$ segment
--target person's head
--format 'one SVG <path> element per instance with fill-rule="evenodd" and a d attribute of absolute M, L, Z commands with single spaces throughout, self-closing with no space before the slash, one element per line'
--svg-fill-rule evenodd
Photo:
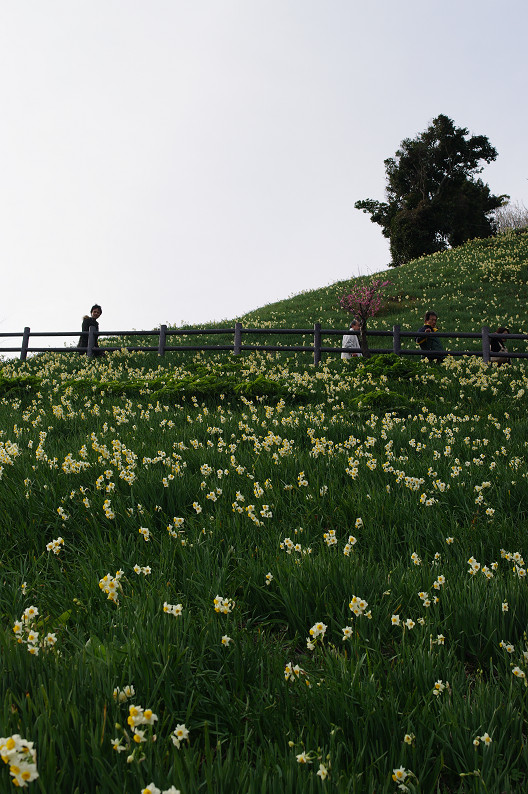
<path fill-rule="evenodd" d="M 425 313 L 424 322 L 427 326 L 428 325 L 433 328 L 436 327 L 437 321 L 438 318 L 436 313 L 433 311 L 428 311 Z"/>
<path fill-rule="evenodd" d="M 96 304 L 94 304 L 91 308 L 90 313 L 92 317 L 96 319 L 101 316 L 102 312 L 102 309 L 100 305 Z"/>
<path fill-rule="evenodd" d="M 357 318 L 353 318 L 350 323 L 350 327 L 349 325 L 350 330 L 359 331 L 360 329 L 360 324 Z"/>
<path fill-rule="evenodd" d="M 498 327 L 495 333 L 501 333 L 508 334 L 510 333 L 508 329 L 509 328 L 504 327 L 500 326 L 502 327 Z"/>

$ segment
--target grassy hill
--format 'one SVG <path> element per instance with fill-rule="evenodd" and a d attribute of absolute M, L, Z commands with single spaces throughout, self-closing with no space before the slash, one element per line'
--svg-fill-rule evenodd
<path fill-rule="evenodd" d="M 442 321 L 443 329 L 455 331 L 479 331 L 482 325 L 496 326 L 507 325 L 513 333 L 524 333 L 528 295 L 528 230 L 482 240 L 474 240 L 458 248 L 423 258 L 377 274 L 376 277 L 391 279 L 392 299 L 372 324 L 373 328 L 390 328 L 397 323 L 404 329 L 413 329 L 420 325 L 425 311 L 434 307 Z M 239 318 L 245 325 L 266 323 L 278 327 L 305 327 L 318 321 L 325 327 L 334 328 L 344 327 L 347 317 L 339 307 L 339 298 L 348 291 L 351 284 L 369 280 L 365 277 L 336 283 L 324 288 L 306 292 L 264 307 Z"/>
<path fill-rule="evenodd" d="M 369 324 L 371 330 L 390 330 L 397 323 L 404 332 L 421 327 L 425 311 L 433 308 L 439 315 L 439 330 L 455 332 L 479 332 L 484 324 L 494 330 L 502 325 L 508 327 L 512 333 L 524 333 L 526 329 L 526 307 L 528 303 L 528 230 L 516 230 L 493 238 L 472 241 L 456 249 L 429 256 L 377 274 L 376 278 L 389 279 L 388 298 L 383 309 Z M 323 328 L 344 329 L 348 324 L 348 316 L 339 306 L 339 298 L 348 292 L 353 284 L 369 281 L 368 276 L 337 282 L 322 288 L 303 292 L 233 319 L 213 323 L 210 327 L 232 326 L 237 319 L 246 327 L 271 328 L 309 328 L 319 321 Z M 249 336 L 243 338 L 245 344 L 300 344 L 303 337 Z M 203 338 L 203 343 L 232 344 L 232 337 Z M 328 336 L 323 338 L 322 345 L 340 347 L 340 337 Z M 479 346 L 478 342 L 465 341 L 452 347 L 472 349 Z M 392 347 L 390 337 L 380 337 L 374 346 Z M 510 349 L 523 349 L 523 343 L 510 342 Z M 403 341 L 401 345 L 415 349 L 414 340 Z M 304 341 L 309 345 L 311 337 L 305 336 Z M 184 343 L 192 343 L 189 336 Z"/>
<path fill-rule="evenodd" d="M 524 362 L 488 368 L 478 359 L 450 359 L 441 367 L 391 356 L 345 362 L 329 356 L 315 369 L 308 354 L 178 354 L 164 356 L 120 351 L 92 361 L 76 354 L 45 354 L 26 361 L 4 361 L 0 373 L 0 659 L 0 754 L 7 763 L 0 770 L 2 792 L 13 782 L 53 794 L 189 792 L 395 792 L 400 785 L 421 792 L 524 791 L 528 782 L 527 511 L 528 379 Z M 513 331 L 525 330 L 527 233 L 482 241 L 390 271 L 394 299 L 372 327 L 417 327 L 426 308 L 435 307 L 444 329 L 471 330 L 506 322 Z M 344 327 L 346 320 L 336 305 L 347 283 L 296 296 L 240 318 L 247 325 Z"/>

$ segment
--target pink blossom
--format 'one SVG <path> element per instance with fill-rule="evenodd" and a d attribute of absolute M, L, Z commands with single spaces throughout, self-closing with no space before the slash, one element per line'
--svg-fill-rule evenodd
<path fill-rule="evenodd" d="M 348 294 L 343 296 L 340 301 L 341 308 L 354 315 L 362 325 L 370 317 L 375 316 L 381 308 L 384 300 L 384 290 L 391 282 L 388 280 L 374 279 L 367 285 L 361 285 L 356 287 Z"/>

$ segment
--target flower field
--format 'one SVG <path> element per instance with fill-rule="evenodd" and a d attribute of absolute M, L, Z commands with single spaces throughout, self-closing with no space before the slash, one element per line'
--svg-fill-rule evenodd
<path fill-rule="evenodd" d="M 165 357 L 118 352 L 92 361 L 77 355 L 44 354 L 24 362 L 3 362 L 0 375 L 1 658 L 0 791 L 16 786 L 57 794 L 236 792 L 517 792 L 527 787 L 528 563 L 526 366 L 522 363 L 487 368 L 478 360 L 449 360 L 441 367 L 390 356 L 346 362 L 331 359 L 316 368 L 306 359 L 275 355 Z"/>

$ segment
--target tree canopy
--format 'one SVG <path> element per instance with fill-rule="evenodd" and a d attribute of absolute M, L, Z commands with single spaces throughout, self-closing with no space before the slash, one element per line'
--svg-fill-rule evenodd
<path fill-rule="evenodd" d="M 394 267 L 406 261 L 460 244 L 472 238 L 491 236 L 494 230 L 490 215 L 509 197 L 492 195 L 488 186 L 477 175 L 481 173 L 484 164 L 496 160 L 497 152 L 485 135 L 469 136 L 469 129 L 456 127 L 453 121 L 445 115 L 438 115 L 424 132 L 413 139 L 404 139 L 394 157 L 384 160 L 387 181 L 385 202 L 368 199 L 356 202 L 354 207 L 370 214 L 372 222 L 379 224 L 385 237 L 389 239 Z"/>

